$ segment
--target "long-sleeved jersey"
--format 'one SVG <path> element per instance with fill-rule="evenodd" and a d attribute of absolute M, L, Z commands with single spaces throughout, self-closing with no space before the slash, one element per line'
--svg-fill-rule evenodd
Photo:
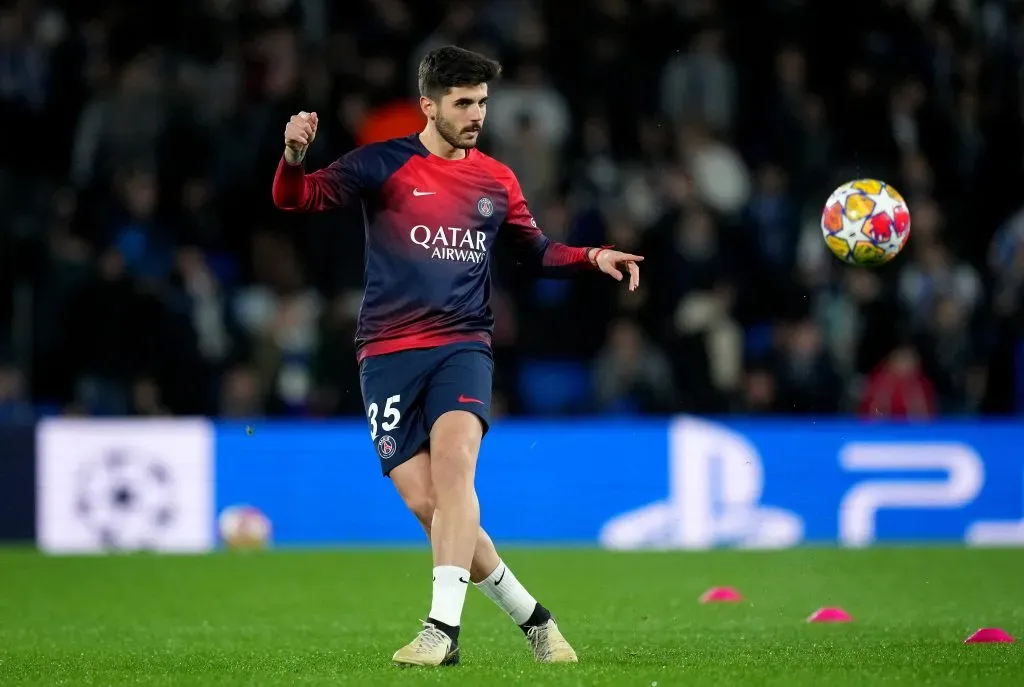
<path fill-rule="evenodd" d="M 490 256 L 498 231 L 511 232 L 521 262 L 537 268 L 542 276 L 559 277 L 592 267 L 586 248 L 571 247 L 549 240 L 536 225 L 515 175 L 507 166 L 473 148 L 464 159 L 450 160 L 429 153 L 416 134 L 356 148 L 323 169 L 308 174 L 302 165 L 289 165 L 282 157 L 273 182 L 273 199 L 279 209 L 294 211 L 323 211 L 358 203 L 362 205 L 366 237 L 364 291 L 355 338 L 359 358 L 456 342 L 480 342 L 490 345 L 493 317 L 489 302 L 491 289 Z"/>

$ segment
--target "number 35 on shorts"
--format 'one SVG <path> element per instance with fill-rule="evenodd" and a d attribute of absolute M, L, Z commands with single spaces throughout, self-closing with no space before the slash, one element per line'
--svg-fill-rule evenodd
<path fill-rule="evenodd" d="M 370 426 L 371 440 L 376 441 L 378 432 L 378 414 L 380 414 L 380 421 L 379 429 L 385 432 L 389 432 L 397 428 L 401 418 L 401 414 L 396 405 L 402 401 L 400 395 L 395 395 L 387 398 L 382 411 L 380 411 L 377 402 L 370 403 L 367 409 L 367 418 Z"/>

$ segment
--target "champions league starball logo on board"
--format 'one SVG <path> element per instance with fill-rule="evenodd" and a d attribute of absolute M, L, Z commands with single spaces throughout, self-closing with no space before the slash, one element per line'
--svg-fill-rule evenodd
<path fill-rule="evenodd" d="M 83 525 L 94 534 L 100 546 L 107 549 L 126 550 L 152 548 L 163 532 L 173 524 L 177 510 L 175 482 L 172 470 L 158 455 L 140 452 L 136 449 L 115 449 L 81 465 L 76 476 L 75 512 Z"/>
<path fill-rule="evenodd" d="M 104 419 L 48 418 L 36 426 L 36 539 L 39 550 L 52 554 L 93 553 L 140 550 L 155 552 L 191 553 L 208 551 L 215 545 L 214 487 L 215 483 L 214 436 L 212 424 L 206 419 Z"/>

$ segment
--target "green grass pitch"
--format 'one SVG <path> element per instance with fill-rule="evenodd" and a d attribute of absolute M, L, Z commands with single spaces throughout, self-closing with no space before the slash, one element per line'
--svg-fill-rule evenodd
<path fill-rule="evenodd" d="M 589 550 L 506 549 L 505 556 L 521 580 L 552 610 L 581 657 L 579 665 L 535 666 L 521 632 L 477 590 L 469 589 L 462 632 L 463 664 L 453 668 L 399 669 L 389 663 L 393 651 L 412 638 L 429 607 L 431 561 L 427 550 L 284 552 L 187 557 L 129 556 L 55 558 L 20 550 L 0 550 L 0 685 L 495 685 L 662 687 L 677 685 L 985 685 L 1024 685 L 1024 644 L 963 645 L 963 638 L 981 626 L 1001 627 L 1016 637 L 1024 637 L 1024 550 L 892 549 L 859 550 L 803 549 L 776 552 L 618 553 Z M 741 603 L 700 605 L 697 597 L 713 585 L 735 585 L 746 597 Z M 840 605 L 854 617 L 850 624 L 808 624 L 805 620 L 818 606 Z"/>

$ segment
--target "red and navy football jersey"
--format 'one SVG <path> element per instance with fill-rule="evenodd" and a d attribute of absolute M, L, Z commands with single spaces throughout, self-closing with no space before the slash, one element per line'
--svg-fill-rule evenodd
<path fill-rule="evenodd" d="M 520 262 L 537 267 L 542 276 L 559 277 L 592 267 L 585 248 L 571 247 L 549 240 L 536 225 L 514 173 L 505 165 L 473 148 L 463 159 L 449 160 L 429 153 L 416 134 L 356 148 L 327 167 L 307 174 L 302 165 L 289 165 L 282 156 L 273 184 L 274 205 L 288 211 L 323 211 L 359 203 L 363 211 L 366 238 L 365 289 L 355 336 L 359 360 L 369 356 L 458 342 L 477 341 L 490 345 L 493 317 L 489 303 L 491 290 L 490 257 L 498 232 L 510 232 Z"/>

